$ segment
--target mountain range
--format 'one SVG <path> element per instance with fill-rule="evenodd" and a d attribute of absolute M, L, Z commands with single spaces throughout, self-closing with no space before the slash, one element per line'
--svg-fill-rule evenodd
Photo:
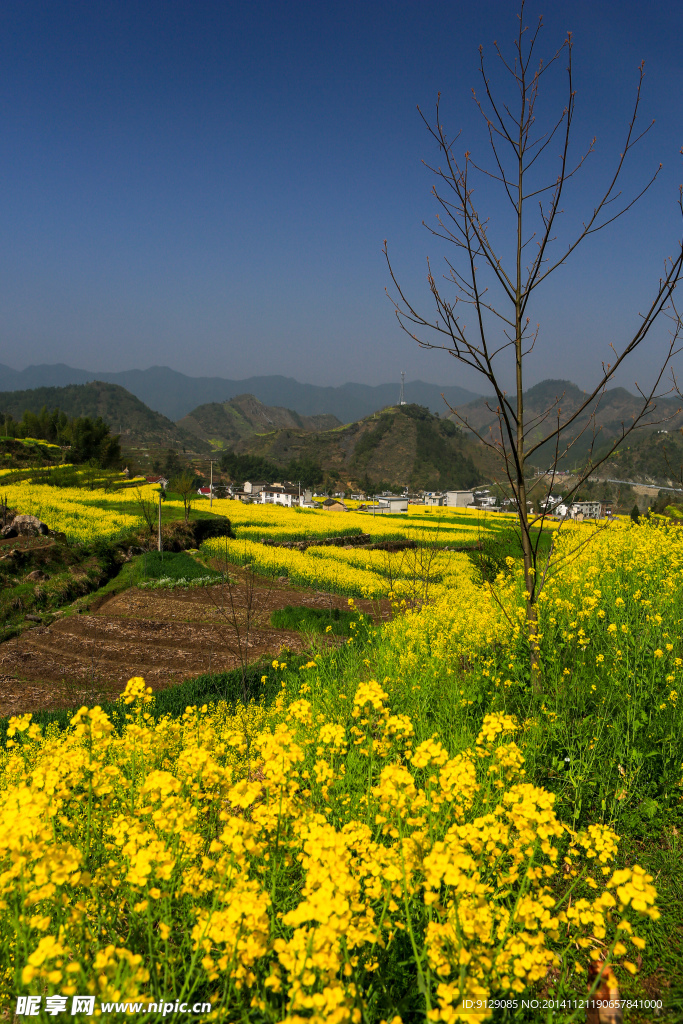
<path fill-rule="evenodd" d="M 574 442 L 563 460 L 563 468 L 583 464 L 592 445 L 596 455 L 605 450 L 640 411 L 643 401 L 623 388 L 613 388 L 598 397 L 574 422 L 564 436 L 560 454 L 570 440 Z M 544 415 L 550 407 L 560 409 L 563 422 L 579 410 L 587 395 L 570 381 L 548 379 L 530 388 L 524 394 L 524 409 L 529 441 L 540 440 L 552 429 L 553 417 Z M 660 429 L 673 433 L 683 428 L 682 402 L 677 396 L 658 399 L 641 422 L 641 426 L 629 436 L 625 444 L 629 450 L 641 448 L 645 439 Z M 459 408 L 458 412 L 482 437 L 499 436 L 499 426 L 495 412 L 496 404 L 494 399 L 480 398 Z M 551 464 L 555 455 L 554 442 L 550 441 L 537 450 L 531 461 L 540 468 Z M 642 476 L 644 468 L 641 461 L 637 461 Z M 596 431 L 594 436 L 592 417 L 594 413 Z"/>
<path fill-rule="evenodd" d="M 318 465 L 329 475 L 365 490 L 382 485 L 406 486 L 412 489 L 469 488 L 489 478 L 496 468 L 496 460 L 486 448 L 447 419 L 436 416 L 423 406 L 407 404 L 389 407 L 353 423 L 323 431 L 308 431 L 286 428 L 264 433 L 255 433 L 236 442 L 233 447 L 235 454 L 255 456 L 277 467 L 285 467 L 293 461 Z"/>
<path fill-rule="evenodd" d="M 130 458 L 146 458 L 139 449 L 171 449 L 201 458 L 213 452 L 227 451 L 258 457 L 283 468 L 293 460 L 305 460 L 355 480 L 402 482 L 415 486 L 466 486 L 501 474 L 494 455 L 467 429 L 456 430 L 451 417 L 438 417 L 421 404 L 388 405 L 344 426 L 333 413 L 304 414 L 290 408 L 265 404 L 252 394 L 241 394 L 223 402 L 201 403 L 176 422 L 152 409 L 120 385 L 100 381 L 86 384 L 0 392 L 0 427 L 3 413 L 20 420 L 25 409 L 38 413 L 42 407 L 59 408 L 70 416 L 101 416 L 121 438 L 124 450 L 135 449 Z M 601 476 L 633 479 L 664 485 L 678 484 L 683 473 L 683 413 L 677 400 L 667 398 L 659 400 L 643 429 L 634 432 L 600 472 Z M 596 410 L 597 433 L 586 410 L 571 427 L 573 443 L 561 469 L 583 464 L 592 444 L 599 455 L 639 411 L 640 400 L 621 387 L 602 394 Z M 573 382 L 548 379 L 525 392 L 525 412 L 532 440 L 550 421 L 539 427 L 544 412 L 557 401 L 564 419 L 579 408 L 586 396 Z M 459 414 L 483 437 L 498 435 L 498 424 L 492 399 L 478 398 L 459 407 Z M 534 466 L 545 468 L 553 462 L 554 446 L 550 442 L 531 459 Z"/>
<path fill-rule="evenodd" d="M 30 366 L 20 372 L 0 363 L 0 392 L 88 383 L 97 380 L 121 386 L 154 410 L 174 421 L 181 420 L 200 405 L 225 402 L 248 392 L 265 405 L 290 409 L 302 416 L 331 414 L 343 423 L 353 422 L 380 409 L 398 403 L 400 387 L 398 383 L 371 385 L 349 383 L 336 387 L 325 387 L 302 383 L 284 376 L 255 376 L 240 381 L 216 377 L 191 377 L 164 366 L 110 373 L 80 370 L 61 364 Z M 441 415 L 448 413 L 442 394 L 451 405 L 467 403 L 477 398 L 476 393 L 457 386 L 442 386 L 417 380 L 405 384 L 406 401 L 422 405 Z"/>
<path fill-rule="evenodd" d="M 58 408 L 71 417 L 101 417 L 121 439 L 124 449 L 140 445 L 181 449 L 189 453 L 202 454 L 218 449 L 229 448 L 256 433 L 266 433 L 288 428 L 304 431 L 326 431 L 342 425 L 334 415 L 323 414 L 307 417 L 288 409 L 265 406 L 252 395 L 242 395 L 223 403 L 211 403 L 200 406 L 177 423 L 149 408 L 135 396 L 119 385 L 96 381 L 87 384 L 47 387 L 0 393 L 0 427 L 2 416 L 9 414 L 18 422 L 26 409 L 37 414 L 44 407 L 51 409 Z"/>
<path fill-rule="evenodd" d="M 265 405 L 252 395 L 241 395 L 223 403 L 206 403 L 176 423 L 149 408 L 119 385 L 102 382 L 0 393 L 0 428 L 4 414 L 20 420 L 25 409 L 38 413 L 43 407 L 59 408 L 70 416 L 101 416 L 121 438 L 124 453 L 139 469 L 167 450 L 183 451 L 197 464 L 203 465 L 208 453 L 228 452 L 256 456 L 278 469 L 297 461 L 314 465 L 338 479 L 353 480 L 367 488 L 382 482 L 417 487 L 469 487 L 481 481 L 490 452 L 446 418 L 440 418 L 416 403 L 390 407 L 344 426 L 331 414 L 304 416 L 284 408 Z"/>

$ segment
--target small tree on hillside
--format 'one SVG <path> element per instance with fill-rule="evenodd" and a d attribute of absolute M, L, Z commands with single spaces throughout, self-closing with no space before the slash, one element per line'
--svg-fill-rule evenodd
<path fill-rule="evenodd" d="M 541 684 L 537 600 L 553 563 L 552 553 L 542 558 L 541 538 L 546 512 L 533 513 L 527 508 L 529 467 L 542 460 L 549 466 L 545 498 L 552 493 L 558 466 L 582 437 L 589 450 L 564 501 L 571 501 L 578 489 L 636 427 L 652 420 L 659 384 L 674 352 L 681 325 L 672 297 L 683 267 L 683 249 L 680 242 L 653 291 L 648 307 L 638 315 L 633 333 L 618 347 L 612 346 L 611 362 L 597 365 L 594 384 L 569 413 L 563 412 L 561 394 L 539 415 L 524 414 L 525 370 L 540 330 L 529 317 L 536 292 L 588 238 L 625 214 L 653 183 L 658 170 L 633 197 L 623 198 L 618 185 L 626 159 L 651 126 L 635 131 L 644 76 L 641 64 L 632 113 L 623 147 L 606 187 L 590 206 L 586 219 L 560 244 L 556 239 L 567 183 L 578 173 L 595 144 L 576 158 L 570 157 L 575 105 L 571 33 L 547 62 L 535 58 L 542 21 L 530 34 L 525 26 L 522 2 L 512 62 L 493 44 L 510 85 L 510 93 L 494 88 L 480 47 L 482 98 L 474 98 L 487 130 L 491 160 L 486 167 L 468 151 L 459 159 L 441 120 L 439 99 L 433 124 L 421 115 L 440 152 L 444 166 L 430 167 L 438 180 L 432 191 L 440 209 L 434 235 L 453 247 L 443 280 L 437 281 L 428 262 L 427 279 L 434 306 L 428 316 L 420 312 L 397 280 L 384 244 L 390 273 L 398 294 L 394 302 L 399 323 L 422 348 L 442 349 L 481 375 L 495 397 L 488 407 L 498 425 L 488 436 L 453 409 L 455 416 L 500 458 L 519 519 L 526 591 L 526 615 L 532 679 L 538 689 Z M 640 410 L 608 444 L 597 450 L 599 400 L 624 362 L 644 341 L 660 316 L 669 316 L 671 329 L 668 350 L 650 388 L 640 391 Z M 566 59 L 566 105 L 555 119 L 544 125 L 536 105 L 545 75 Z M 509 260 L 503 253 L 509 238 L 497 238 L 484 209 L 484 186 L 499 189 L 510 213 L 509 230 L 514 243 Z M 506 392 L 503 379 L 511 372 L 515 383 L 512 395 Z M 468 309 L 473 316 L 469 323 L 462 318 Z"/>
<path fill-rule="evenodd" d="M 197 488 L 195 475 L 190 472 L 186 472 L 174 478 L 169 485 L 169 489 L 175 493 L 179 494 L 184 503 L 184 514 L 185 522 L 189 521 L 189 515 L 191 510 L 193 498 Z"/>
<path fill-rule="evenodd" d="M 139 486 L 135 490 L 135 503 L 137 506 L 139 514 L 146 526 L 149 534 L 153 534 L 157 525 L 157 511 L 155 502 L 145 497 Z"/>

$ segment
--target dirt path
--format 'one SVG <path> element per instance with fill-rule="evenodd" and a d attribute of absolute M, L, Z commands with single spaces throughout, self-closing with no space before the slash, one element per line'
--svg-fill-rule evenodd
<path fill-rule="evenodd" d="M 235 642 L 235 631 L 226 618 L 227 595 L 220 586 L 182 590 L 143 590 L 134 588 L 103 600 L 86 614 L 70 614 L 45 626 L 39 625 L 0 646 L 0 716 L 87 704 L 119 695 L 129 677 L 141 675 L 155 691 L 209 671 L 226 671 L 239 665 Z M 303 650 L 306 642 L 300 633 L 274 629 L 269 624 L 271 611 L 290 605 L 348 608 L 347 599 L 277 583 L 271 587 L 258 581 L 255 596 L 257 615 L 249 640 L 250 661 L 277 655 L 283 646 L 298 652 Z M 356 602 L 363 611 L 375 612 L 367 601 Z M 382 607 L 382 616 L 388 615 L 388 608 Z"/>

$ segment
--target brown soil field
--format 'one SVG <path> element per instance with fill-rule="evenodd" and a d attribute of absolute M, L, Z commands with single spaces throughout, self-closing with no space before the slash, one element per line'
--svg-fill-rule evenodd
<path fill-rule="evenodd" d="M 214 587 L 168 590 L 152 590 L 132 588 L 120 594 L 95 599 L 87 613 L 57 616 L 51 624 L 37 626 L 0 645 L 0 716 L 78 706 L 118 696 L 131 676 L 142 676 L 155 691 L 204 673 L 229 671 L 239 665 L 235 628 L 228 622 L 228 592 L 219 585 Z M 307 640 L 301 633 L 275 629 L 269 623 L 271 611 L 290 605 L 348 608 L 347 598 L 266 581 L 256 576 L 254 602 L 256 613 L 249 639 L 249 662 L 276 655 L 285 647 L 294 652 L 304 652 Z M 238 625 L 246 616 L 244 590 L 239 578 L 235 588 Z M 360 609 L 375 615 L 379 609 L 368 601 L 355 602 Z M 378 614 L 384 619 L 389 613 L 388 602 L 383 602 Z M 325 643 L 324 634 L 319 635 L 319 643 Z"/>

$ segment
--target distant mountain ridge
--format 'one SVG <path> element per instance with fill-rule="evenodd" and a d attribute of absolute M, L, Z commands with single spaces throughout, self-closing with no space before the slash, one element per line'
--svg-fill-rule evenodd
<path fill-rule="evenodd" d="M 467 430 L 456 430 L 449 416 L 435 416 L 416 403 L 398 407 L 393 403 L 343 427 L 333 414 L 303 415 L 285 407 L 267 406 L 252 394 L 241 394 L 225 402 L 201 404 L 177 423 L 153 410 L 120 385 L 97 381 L 84 384 L 0 392 L 0 427 L 5 413 L 20 421 L 24 411 L 59 408 L 70 416 L 101 416 L 121 438 L 124 447 L 172 448 L 196 456 L 222 450 L 265 458 L 281 467 L 294 459 L 311 461 L 357 480 L 400 482 L 414 487 L 469 486 L 483 479 L 494 479 L 501 469 L 494 455 Z M 631 435 L 601 473 L 622 477 L 634 475 L 650 482 L 670 486 L 683 478 L 683 442 L 678 443 L 678 434 L 683 428 L 683 412 L 677 399 L 661 398 L 643 429 Z M 595 454 L 607 451 L 611 441 L 640 409 L 640 399 L 622 388 L 613 388 L 600 397 L 595 440 Z M 528 422 L 539 416 L 558 398 L 564 419 L 581 406 L 586 394 L 569 381 L 546 380 L 525 392 L 525 410 Z M 483 437 L 499 432 L 494 400 L 481 398 L 459 407 L 459 411 Z M 583 463 L 593 439 L 593 429 L 586 412 L 571 426 L 570 437 L 576 438 L 567 459 L 567 468 Z M 552 463 L 555 448 L 551 442 L 535 454 L 532 465 L 544 468 Z M 549 423 L 533 426 L 529 439 L 541 439 Z"/>
<path fill-rule="evenodd" d="M 399 382 L 374 386 L 349 382 L 335 388 L 301 383 L 285 376 L 254 376 L 240 381 L 216 377 L 190 377 L 166 367 L 151 367 L 145 370 L 132 370 L 113 373 L 100 372 L 94 373 L 60 364 L 41 364 L 18 371 L 0 363 L 0 392 L 88 383 L 97 380 L 120 385 L 147 405 L 173 421 L 179 420 L 201 405 L 224 402 L 246 393 L 252 394 L 264 405 L 290 409 L 303 416 L 331 414 L 343 423 L 356 421 L 398 401 L 400 387 Z M 443 416 L 448 412 L 441 393 L 452 406 L 468 403 L 478 398 L 476 393 L 457 386 L 442 386 L 417 380 L 405 384 L 406 401 L 422 405 Z"/>
<path fill-rule="evenodd" d="M 574 441 L 566 457 L 567 466 L 578 465 L 587 457 L 593 441 L 595 454 L 605 451 L 622 430 L 622 424 L 628 427 L 642 407 L 642 400 L 621 387 L 615 387 L 596 398 L 591 407 L 579 415 L 564 435 L 561 453 L 571 439 Z M 542 414 L 556 402 L 564 421 L 578 410 L 586 399 L 586 394 L 570 381 L 549 379 L 531 387 L 524 394 L 524 409 L 526 421 L 531 426 L 528 432 L 528 442 L 539 441 L 553 429 L 553 415 L 541 420 Z M 659 398 L 637 429 L 625 443 L 627 447 L 640 443 L 639 438 L 660 428 L 675 432 L 683 427 L 680 398 Z M 499 436 L 499 425 L 495 413 L 496 399 L 480 398 L 459 408 L 458 412 L 482 437 Z M 550 465 L 554 457 L 554 441 L 539 448 L 533 458 L 533 465 Z M 594 440 L 591 419 L 593 410 L 598 430 Z M 509 395 L 513 408 L 517 402 Z"/>
<path fill-rule="evenodd" d="M 333 414 L 321 414 L 310 416 L 302 416 L 290 409 L 265 405 L 251 394 L 243 394 L 223 403 L 210 403 L 199 406 L 177 422 L 180 427 L 214 445 L 229 446 L 256 433 L 262 434 L 286 428 L 308 431 L 326 431 L 342 425 Z"/>
<path fill-rule="evenodd" d="M 0 428 L 4 414 L 9 414 L 16 420 L 21 420 L 25 409 L 38 414 L 44 406 L 50 410 L 57 408 L 71 416 L 102 417 L 115 434 L 120 434 L 124 447 L 133 447 L 139 443 L 180 449 L 197 454 L 207 453 L 217 448 L 231 447 L 255 434 L 263 434 L 287 428 L 305 431 L 326 431 L 342 425 L 337 418 L 327 414 L 306 417 L 288 409 L 266 406 L 252 395 L 242 395 L 225 403 L 213 403 L 200 406 L 177 424 L 148 407 L 138 398 L 119 385 L 98 381 L 61 387 L 40 387 L 28 390 L 0 392 Z"/>

